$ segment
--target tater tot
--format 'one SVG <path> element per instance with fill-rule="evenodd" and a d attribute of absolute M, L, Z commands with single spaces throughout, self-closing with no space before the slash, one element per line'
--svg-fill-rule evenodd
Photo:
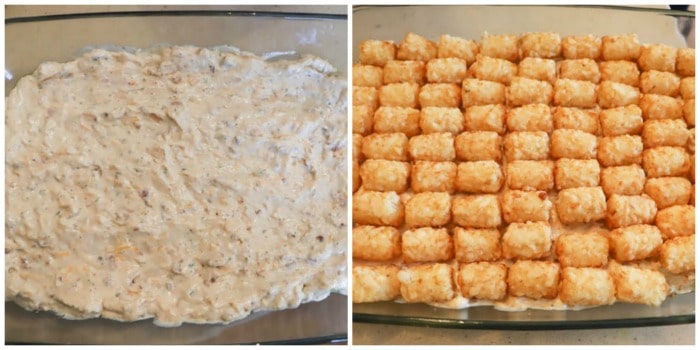
<path fill-rule="evenodd" d="M 429 60 L 437 57 L 437 45 L 433 42 L 421 36 L 411 32 L 408 32 L 400 44 L 395 56 L 399 60 L 414 60 L 427 62 Z"/>
<path fill-rule="evenodd" d="M 565 224 L 587 223 L 604 219 L 606 216 L 606 198 L 601 187 L 579 187 L 564 189 L 559 192 L 555 204 L 557 213 L 560 221 Z"/>
<path fill-rule="evenodd" d="M 559 236 L 556 241 L 555 248 L 558 261 L 564 267 L 600 267 L 605 266 L 608 262 L 609 245 L 608 238 L 599 232 L 591 232 L 589 233 L 573 233 Z"/>
<path fill-rule="evenodd" d="M 588 160 L 584 160 L 563 158 L 556 161 L 554 169 L 554 181 L 557 190 L 580 187 L 592 187 L 599 186 L 600 182 L 600 172 L 601 170 L 598 161 L 594 159 Z"/>
<path fill-rule="evenodd" d="M 644 150 L 643 155 L 643 160 L 642 164 L 647 176 L 651 178 L 667 176 L 686 176 L 690 166 L 690 159 L 684 148 L 680 147 L 672 147 L 662 146 Z"/>
<path fill-rule="evenodd" d="M 547 299 L 555 298 L 558 294 L 560 269 L 558 264 L 546 261 L 517 260 L 509 269 L 507 278 L 508 290 L 510 295 L 518 297 L 528 297 L 534 299 L 548 298 Z"/>
<path fill-rule="evenodd" d="M 680 93 L 684 101 L 685 100 L 694 99 L 695 97 L 695 78 L 693 77 L 687 77 L 680 80 L 680 85 L 679 87 Z"/>
<path fill-rule="evenodd" d="M 465 162 L 459 164 L 457 170 L 457 178 L 455 183 L 457 191 L 473 193 L 497 193 L 501 188 L 503 184 L 504 178 L 500 165 L 494 161 L 489 160 L 485 161 Z"/>
<path fill-rule="evenodd" d="M 552 117 L 550 109 L 547 104 L 537 103 L 539 104 L 527 104 L 521 107 L 508 109 L 506 120 L 506 124 L 509 131 L 538 131 L 551 132 L 553 125 Z"/>
<path fill-rule="evenodd" d="M 454 252 L 452 238 L 445 227 L 438 229 L 427 227 L 404 231 L 401 238 L 401 249 L 404 262 L 408 263 L 415 262 L 437 262 L 449 260 L 453 257 Z"/>
<path fill-rule="evenodd" d="M 382 67 L 388 62 L 392 60 L 396 57 L 396 44 L 390 41 L 376 40 L 366 40 L 360 43 L 359 57 L 361 64 L 365 64 Z"/>
<path fill-rule="evenodd" d="M 528 222 L 526 223 L 513 223 L 509 224 L 503 236 L 502 248 L 503 252 L 504 259 L 532 259 L 543 258 L 549 256 L 552 244 L 551 239 L 551 228 L 548 222 Z"/>
<path fill-rule="evenodd" d="M 363 303 L 385 301 L 390 301 L 400 296 L 400 285 L 398 275 L 400 267 L 392 265 L 359 265 L 353 264 L 352 271 L 352 280 L 353 284 L 352 293 L 352 299 L 353 303 Z"/>
<path fill-rule="evenodd" d="M 410 163 L 376 159 L 367 159 L 360 167 L 360 174 L 362 181 L 365 190 L 388 192 L 393 191 L 398 193 L 402 193 L 407 189 L 410 172 Z"/>
<path fill-rule="evenodd" d="M 598 112 L 591 110 L 585 110 L 577 108 L 561 107 L 555 107 L 552 116 L 554 129 L 574 129 L 593 134 L 597 134 L 599 129 Z M 640 121 L 641 119 L 641 109 L 640 111 Z"/>
<path fill-rule="evenodd" d="M 601 52 L 603 60 L 609 61 L 612 60 L 623 60 L 636 61 L 640 54 L 640 44 L 636 34 L 623 34 L 619 35 L 603 36 L 602 39 Z"/>
<path fill-rule="evenodd" d="M 473 40 L 468 40 L 463 38 L 446 35 L 441 35 L 438 44 L 438 57 L 443 58 L 454 57 L 464 59 L 469 66 L 476 60 L 476 57 L 479 52 L 479 45 Z"/>
<path fill-rule="evenodd" d="M 445 192 L 450 193 L 454 192 L 455 184 L 455 180 L 457 176 L 457 165 L 452 162 L 439 162 L 417 161 L 413 164 L 411 172 L 411 187 L 414 193 L 427 192 Z"/>
<path fill-rule="evenodd" d="M 373 118 L 374 110 L 373 106 L 367 105 L 354 105 L 352 111 L 352 132 L 356 134 L 365 135 L 372 133 L 373 123 Z"/>
<path fill-rule="evenodd" d="M 594 83 L 599 83 L 601 76 L 598 65 L 593 59 L 584 58 L 580 59 L 565 60 L 561 61 L 559 69 L 559 79 L 567 79 L 588 81 Z"/>
<path fill-rule="evenodd" d="M 601 165 L 605 167 L 638 164 L 642 163 L 643 142 L 641 136 L 621 135 L 623 136 L 603 137 L 598 140 L 598 159 Z"/>
<path fill-rule="evenodd" d="M 629 105 L 627 106 L 601 110 L 599 117 L 603 136 L 637 135 L 641 133 L 643 126 L 642 110 L 636 105 Z"/>
<path fill-rule="evenodd" d="M 688 175 L 689 180 L 693 183 L 695 183 L 695 155 L 692 155 L 690 158 L 690 167 Z"/>
<path fill-rule="evenodd" d="M 596 60 L 600 57 L 601 49 L 601 40 L 598 36 L 590 35 L 576 36 L 567 36 L 562 39 L 562 54 L 565 59 L 581 59 L 585 58 L 589 59 Z"/>
<path fill-rule="evenodd" d="M 686 147 L 688 151 L 692 156 L 693 154 L 693 159 L 691 159 L 691 170 L 694 166 L 694 162 L 695 144 L 695 128 L 691 128 L 693 129 L 688 130 L 689 137 L 687 142 Z"/>
<path fill-rule="evenodd" d="M 640 79 L 640 84 L 641 92 L 645 94 L 656 94 L 676 97 L 680 92 L 681 82 L 680 78 L 673 73 L 650 70 L 652 71 L 647 71 L 641 74 Z"/>
<path fill-rule="evenodd" d="M 609 236 L 611 252 L 616 261 L 623 262 L 638 260 L 642 260 L 655 254 L 663 242 L 661 234 L 658 228 L 652 225 L 634 225 L 612 230 Z"/>
<path fill-rule="evenodd" d="M 381 159 L 399 161 L 408 161 L 408 149 L 409 139 L 404 133 L 392 133 L 390 134 L 374 134 L 367 136 L 362 139 L 362 155 L 368 159 Z"/>
<path fill-rule="evenodd" d="M 352 139 L 352 156 L 353 160 L 362 161 L 362 145 L 363 139 L 362 135 L 354 133 L 353 132 Z"/>
<path fill-rule="evenodd" d="M 422 85 L 419 95 L 419 102 L 422 108 L 434 106 L 437 107 L 449 107 L 456 108 L 461 106 L 461 89 L 458 84 L 436 83 Z"/>
<path fill-rule="evenodd" d="M 501 210 L 497 195 L 462 195 L 453 197 L 452 210 L 453 221 L 458 225 L 463 227 L 480 228 L 496 228 L 501 225 Z"/>
<path fill-rule="evenodd" d="M 504 104 L 506 100 L 505 98 L 506 90 L 505 85 L 495 82 L 468 78 L 463 80 L 462 85 L 462 99 L 463 107 L 466 108 L 472 106 L 500 104 Z"/>
<path fill-rule="evenodd" d="M 617 300 L 623 302 L 658 306 L 662 304 L 668 294 L 669 288 L 663 274 L 658 271 L 623 265 L 612 261 L 608 270 L 613 278 L 615 285 Z"/>
<path fill-rule="evenodd" d="M 689 205 L 694 206 L 695 206 L 695 185 L 693 185 L 691 191 L 690 199 L 689 201 Z M 694 182 L 694 179 L 691 179 L 692 182 Z M 693 166 L 692 168 L 694 168 Z M 694 156 L 693 157 L 694 159 Z"/>
<path fill-rule="evenodd" d="M 664 268 L 672 273 L 677 274 L 683 273 L 695 270 L 695 235 L 687 236 L 673 238 L 666 241 L 661 247 L 659 251 L 659 260 Z"/>
<path fill-rule="evenodd" d="M 461 133 L 464 129 L 464 117 L 459 108 L 437 107 L 423 107 L 420 112 L 420 128 L 424 134 L 437 133 L 443 133 L 448 132 L 454 135 Z"/>
<path fill-rule="evenodd" d="M 645 120 L 652 119 L 679 119 L 683 117 L 683 100 L 663 95 L 649 94 L 645 94 L 639 101 L 639 105 L 642 110 L 642 115 Z"/>
<path fill-rule="evenodd" d="M 454 297 L 455 293 L 455 289 L 453 277 L 453 268 L 448 264 L 438 263 L 432 264 L 425 264 L 410 266 L 404 266 L 398 274 L 398 278 L 401 284 L 401 295 L 406 302 L 413 303 L 422 303 L 448 301 Z"/>
<path fill-rule="evenodd" d="M 556 80 L 556 64 L 555 60 L 532 57 L 526 57 L 519 62 L 517 75 L 521 77 L 543 81 L 545 81 L 551 84 Z"/>
<path fill-rule="evenodd" d="M 597 150 L 598 142 L 596 136 L 579 130 L 569 129 L 557 129 L 552 133 L 551 140 L 551 156 L 556 159 L 560 158 L 583 159 L 595 159 L 597 155 Z"/>
<path fill-rule="evenodd" d="M 542 191 L 531 191 L 509 190 L 503 193 L 501 205 L 504 221 L 508 223 L 535 221 L 548 221 L 550 216 L 550 211 L 553 205 L 549 200 L 546 192 Z"/>
<path fill-rule="evenodd" d="M 352 72 L 353 86 L 366 86 L 378 88 L 383 84 L 383 72 L 382 68 L 377 66 L 356 64 L 352 68 Z"/>
<path fill-rule="evenodd" d="M 373 129 L 375 133 L 403 133 L 410 137 L 420 134 L 421 132 L 419 121 L 420 121 L 420 111 L 414 108 L 400 107 L 390 107 L 382 106 L 377 109 L 374 115 L 374 122 Z"/>
<path fill-rule="evenodd" d="M 640 54 L 637 62 L 640 68 L 644 71 L 656 70 L 666 72 L 674 72 L 676 63 L 678 49 L 677 48 L 662 44 L 650 44 L 641 46 Z"/>
<path fill-rule="evenodd" d="M 645 122 L 644 125 L 642 135 L 644 146 L 645 148 L 649 148 L 661 146 L 673 146 L 684 147 L 687 143 L 689 136 L 689 132 L 686 124 L 683 119 L 653 119 Z"/>
<path fill-rule="evenodd" d="M 640 165 L 632 164 L 634 165 L 610 167 L 606 168 L 601 171 L 601 185 L 607 198 L 614 194 L 625 195 L 641 195 L 646 180 L 646 176 Z"/>
<path fill-rule="evenodd" d="M 391 260 L 401 255 L 401 235 L 397 229 L 393 227 L 383 226 L 357 226 L 352 229 L 352 251 L 353 258 L 375 261 L 384 261 Z"/>
<path fill-rule="evenodd" d="M 689 126 L 694 127 L 695 125 L 695 99 L 692 99 L 684 101 L 683 109 L 683 113 L 684 119 Z"/>
<path fill-rule="evenodd" d="M 444 161 L 451 161 L 455 159 L 454 138 L 452 134 L 448 133 L 435 133 L 431 134 L 414 136 L 410 139 L 408 145 L 409 154 L 413 160 Z"/>
<path fill-rule="evenodd" d="M 537 33 L 527 33 L 522 35 L 519 39 L 519 52 L 521 58 L 529 57 L 552 58 L 556 58 L 561 56 L 561 38 L 558 33 L 550 32 L 539 32 Z"/>
<path fill-rule="evenodd" d="M 475 132 L 465 132 L 459 135 L 455 139 L 455 145 L 456 157 L 461 160 L 468 161 L 476 161 L 487 160 L 500 161 L 501 157 L 501 138 L 496 132 L 488 131 L 477 131 Z"/>
<path fill-rule="evenodd" d="M 354 194 L 352 197 L 353 201 L 353 221 L 360 225 L 389 226 L 399 227 L 403 224 L 404 218 L 404 208 L 398 195 L 394 192 L 385 192 L 363 191 Z"/>
<path fill-rule="evenodd" d="M 634 87 L 638 87 L 640 82 L 640 72 L 635 62 L 621 60 L 619 61 L 608 61 L 600 62 L 599 67 L 601 81 L 609 81 L 627 85 Z"/>
<path fill-rule="evenodd" d="M 689 205 L 695 206 L 695 185 L 692 186 L 691 194 L 689 202 Z"/>
<path fill-rule="evenodd" d="M 561 276 L 561 283 L 559 293 L 560 300 L 570 306 L 591 306 L 610 305 L 615 302 L 615 287 L 613 279 L 606 269 L 602 269 L 586 267 L 581 268 L 573 267 L 567 267 L 562 269 Z"/>
<path fill-rule="evenodd" d="M 424 84 L 426 79 L 426 64 L 422 61 L 403 61 L 393 60 L 386 63 L 383 70 L 383 84 L 404 83 L 416 83 L 420 85 Z"/>
<path fill-rule="evenodd" d="M 500 103 L 496 105 L 487 105 L 473 106 L 465 108 L 464 116 L 465 122 L 465 131 L 491 131 L 502 135 L 505 131 L 506 107 Z"/>
<path fill-rule="evenodd" d="M 426 66 L 426 76 L 429 83 L 453 83 L 460 84 L 467 74 L 467 64 L 465 60 L 460 58 L 450 57 L 452 58 L 437 58 L 429 61 Z"/>
<path fill-rule="evenodd" d="M 506 279 L 508 269 L 506 265 L 501 263 L 477 262 L 478 263 L 461 264 L 457 277 L 457 282 L 460 288 L 462 296 L 466 298 L 473 298 L 485 300 L 498 300 L 503 299 L 506 295 L 507 288 Z"/>
<path fill-rule="evenodd" d="M 500 232 L 496 229 L 481 229 L 454 227 L 454 237 L 455 257 L 458 262 L 468 263 L 482 261 L 495 261 L 501 258 Z"/>
<path fill-rule="evenodd" d="M 362 184 L 361 179 L 359 172 L 360 172 L 360 167 L 358 162 L 357 159 L 353 159 L 353 165 L 352 169 L 353 177 L 353 184 L 352 193 L 354 193 L 360 188 L 361 184 Z"/>
<path fill-rule="evenodd" d="M 609 197 L 607 204 L 607 209 L 606 222 L 609 228 L 618 228 L 641 224 L 649 224 L 653 223 L 657 213 L 657 208 L 655 203 L 652 199 L 645 196 L 630 196 L 614 194 Z"/>
<path fill-rule="evenodd" d="M 513 62 L 517 62 L 519 58 L 518 41 L 518 37 L 515 35 L 506 34 L 502 35 L 495 35 L 485 34 L 482 38 L 481 42 L 480 53 L 485 56 L 507 60 Z"/>
<path fill-rule="evenodd" d="M 507 89 L 507 101 L 510 106 L 516 107 L 531 104 L 550 104 L 553 94 L 553 88 L 548 82 L 520 77 L 515 77 Z"/>
<path fill-rule="evenodd" d="M 695 48 L 679 48 L 677 53 L 676 66 L 676 73 L 682 76 L 695 76 Z"/>
<path fill-rule="evenodd" d="M 369 87 L 353 86 L 352 96 L 353 100 L 352 105 L 354 106 L 365 105 L 370 106 L 374 111 L 379 105 L 379 96 L 378 89 L 373 87 Z"/>
<path fill-rule="evenodd" d="M 518 160 L 545 160 L 549 158 L 550 148 L 549 135 L 544 132 L 513 132 L 506 135 L 503 143 L 504 145 L 506 159 L 509 161 Z"/>
<path fill-rule="evenodd" d="M 554 84 L 553 104 L 557 106 L 569 107 L 588 108 L 596 107 L 597 92 L 596 91 L 596 84 L 587 81 L 583 81 L 567 79 L 557 79 Z"/>
<path fill-rule="evenodd" d="M 504 59 L 495 58 L 482 55 L 478 55 L 475 63 L 470 66 L 469 71 L 472 76 L 478 79 L 483 80 L 497 82 L 505 85 L 509 85 L 511 81 L 517 74 L 518 70 L 518 66 L 514 63 Z"/>
<path fill-rule="evenodd" d="M 396 50 L 396 46 L 392 41 L 371 40 L 367 40 L 360 43 L 359 48 L 359 60 L 362 65 L 372 65 L 382 67 L 389 61 L 395 59 Z"/>
<path fill-rule="evenodd" d="M 508 188 L 516 190 L 536 190 L 547 191 L 552 189 L 554 185 L 554 177 L 553 173 L 554 163 L 551 161 L 523 161 L 517 160 L 508 163 L 506 167 L 506 175 Z"/>
<path fill-rule="evenodd" d="M 640 92 L 638 88 L 632 86 L 610 81 L 604 81 L 599 84 L 597 93 L 598 97 L 598 103 L 601 108 L 611 108 L 625 106 L 639 103 L 640 99 Z"/>
<path fill-rule="evenodd" d="M 402 107 L 419 108 L 419 98 L 420 86 L 416 83 L 395 83 L 393 84 L 383 85 L 379 90 L 379 104 L 382 106 L 389 106 Z"/>
<path fill-rule="evenodd" d="M 405 220 L 407 228 L 424 227 L 437 227 L 445 225 L 450 221 L 450 215 L 451 199 L 449 194 L 444 192 L 424 192 L 413 195 L 408 201 L 405 207 Z"/>
<path fill-rule="evenodd" d="M 659 211 L 656 217 L 656 224 L 665 240 L 671 238 L 682 236 L 689 236 L 695 234 L 695 207 L 690 205 L 675 205 Z"/>

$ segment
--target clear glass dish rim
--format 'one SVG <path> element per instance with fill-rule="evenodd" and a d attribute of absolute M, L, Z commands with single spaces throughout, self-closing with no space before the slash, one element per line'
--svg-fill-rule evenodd
<path fill-rule="evenodd" d="M 361 5 L 353 6 L 353 13 L 368 10 L 373 8 L 388 7 L 406 7 L 429 6 L 468 6 L 491 7 L 535 7 L 539 6 L 543 7 L 566 8 L 584 8 L 599 9 L 621 11 L 626 11 L 647 12 L 678 17 L 688 17 L 695 18 L 695 11 L 679 10 L 657 8 L 633 6 L 603 5 L 575 5 L 571 4 L 563 5 L 535 5 L 531 4 L 515 5 L 498 5 L 494 4 L 490 5 L 479 5 L 475 4 L 473 5 Z"/>
<path fill-rule="evenodd" d="M 695 323 L 695 314 L 685 314 L 669 316 L 626 318 L 620 318 L 600 320 L 519 321 L 498 321 L 483 319 L 453 319 L 434 317 L 408 316 L 400 316 L 353 312 L 353 322 L 363 323 L 386 324 L 442 328 L 497 330 L 556 330 L 589 329 L 631 328 L 640 327 L 677 325 Z"/>
<path fill-rule="evenodd" d="M 144 11 L 125 11 L 72 13 L 49 15 L 14 17 L 5 19 L 5 25 L 34 22 L 77 19 L 88 18 L 132 17 L 241 17 L 278 18 L 288 20 L 331 20 L 348 21 L 348 14 L 342 14 L 317 13 L 299 12 L 260 11 L 240 10 L 167 10 L 163 11 L 153 10 L 146 10 Z"/>

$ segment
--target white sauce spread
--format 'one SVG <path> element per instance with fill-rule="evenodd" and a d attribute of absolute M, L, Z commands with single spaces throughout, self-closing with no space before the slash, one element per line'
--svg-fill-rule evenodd
<path fill-rule="evenodd" d="M 189 47 L 169 47 L 132 53 L 95 50 L 69 63 L 43 63 L 33 75 L 22 78 L 6 100 L 6 208 L 5 297 L 31 310 L 49 310 L 70 319 L 101 317 L 128 321 L 154 317 L 157 325 L 174 326 L 183 323 L 225 323 L 240 319 L 255 311 L 293 308 L 304 302 L 324 299 L 331 291 L 346 292 L 347 208 L 346 141 L 347 85 L 328 62 L 314 57 L 269 62 L 253 55 Z"/>

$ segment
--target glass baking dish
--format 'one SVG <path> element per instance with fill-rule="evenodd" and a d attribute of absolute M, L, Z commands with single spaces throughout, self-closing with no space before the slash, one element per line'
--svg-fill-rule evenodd
<path fill-rule="evenodd" d="M 147 48 L 164 44 L 184 45 L 188 44 L 206 47 L 229 45 L 257 54 L 276 53 L 280 55 L 311 54 L 324 58 L 336 67 L 342 76 L 347 76 L 347 6 L 338 6 L 340 14 L 261 12 L 226 10 L 206 10 L 167 12 L 155 11 L 67 14 L 6 19 L 5 29 L 6 37 L 5 95 L 14 86 L 19 78 L 30 73 L 42 62 L 51 60 L 60 62 L 71 60 L 92 47 L 111 48 L 116 49 L 122 47 Z M 243 320 L 226 325 L 205 325 L 185 324 L 176 328 L 163 328 L 155 326 L 151 320 L 124 323 L 105 319 L 75 321 L 65 320 L 47 312 L 34 313 L 26 311 L 13 303 L 5 302 L 5 338 L 7 343 L 104 344 L 196 344 L 273 343 L 299 343 L 304 344 L 343 341 L 347 339 L 347 296 L 332 293 L 326 300 L 301 305 L 298 309 L 270 312 L 258 312 Z"/>
<path fill-rule="evenodd" d="M 677 18 L 694 23 L 694 12 L 674 11 L 666 9 L 601 6 L 354 6 L 353 11 L 353 62 L 357 61 L 358 46 L 361 41 L 369 39 L 392 40 L 399 43 L 408 31 L 436 40 L 442 33 L 472 39 L 479 39 L 484 32 L 495 34 L 553 31 L 563 36 L 572 35 L 592 34 L 600 36 L 608 34 L 637 33 L 642 43 L 661 43 L 679 47 L 694 46 L 693 39 L 688 40 L 679 32 Z M 659 307 L 653 307 L 620 303 L 608 306 L 575 311 L 554 311 L 530 310 L 519 312 L 496 311 L 492 306 L 480 306 L 459 310 L 435 308 L 424 304 L 403 304 L 392 302 L 353 304 L 353 322 L 359 322 L 454 328 L 519 330 L 540 330 L 631 327 L 695 323 L 695 292 L 670 297 Z"/>

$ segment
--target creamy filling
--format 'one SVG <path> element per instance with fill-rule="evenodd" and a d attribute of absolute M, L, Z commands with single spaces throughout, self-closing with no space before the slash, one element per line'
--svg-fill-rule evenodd
<path fill-rule="evenodd" d="M 304 302 L 324 299 L 331 291 L 346 292 L 346 196 L 346 142 L 347 86 L 331 65 L 316 56 L 270 62 L 252 55 L 189 47 L 169 47 L 132 53 L 95 50 L 69 63 L 42 63 L 33 75 L 22 78 L 6 100 L 6 218 L 5 297 L 31 310 L 50 310 L 70 319 L 101 317 L 127 321 L 153 317 L 156 324 L 170 326 L 186 323 L 228 323 L 242 318 L 254 311 L 293 308 Z"/>

